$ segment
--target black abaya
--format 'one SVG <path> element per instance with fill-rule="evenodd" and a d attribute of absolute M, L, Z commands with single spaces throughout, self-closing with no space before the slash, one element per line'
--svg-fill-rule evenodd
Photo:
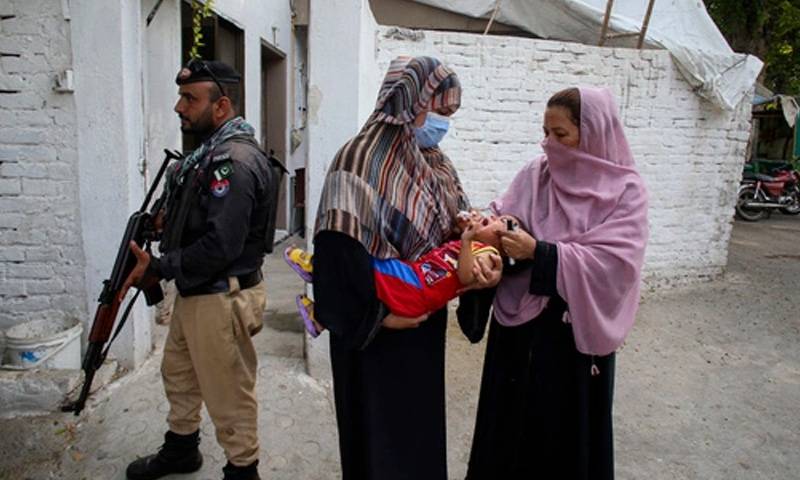
<path fill-rule="evenodd" d="M 614 354 L 603 357 L 585 355 L 577 351 L 571 326 L 561 320 L 567 306 L 556 292 L 555 279 L 557 264 L 556 245 L 538 242 L 535 260 L 511 269 L 507 275 L 531 275 L 531 293 L 552 296 L 547 308 L 534 319 L 517 327 L 506 327 L 493 320 L 490 326 L 474 435 L 467 480 L 520 479 L 613 480 L 612 404 L 614 375 Z M 458 313 L 462 324 L 488 314 L 491 297 L 476 292 L 471 299 L 464 299 Z M 592 364 L 597 367 L 593 376 Z"/>
<path fill-rule="evenodd" d="M 331 331 L 330 348 L 343 480 L 443 480 L 447 478 L 444 390 L 444 361 L 446 310 L 437 312 L 415 329 L 399 330 L 383 329 L 380 325 L 387 312 L 375 295 L 371 258 L 359 242 L 341 233 L 324 230 L 315 236 L 314 275 L 315 313 L 318 320 Z"/>

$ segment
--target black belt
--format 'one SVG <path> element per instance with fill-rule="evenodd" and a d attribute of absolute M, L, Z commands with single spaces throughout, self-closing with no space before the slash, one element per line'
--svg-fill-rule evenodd
<path fill-rule="evenodd" d="M 260 269 L 254 271 L 247 274 L 240 275 L 236 277 L 238 281 L 240 290 L 248 289 L 255 286 L 262 281 L 263 276 Z M 227 281 L 227 277 L 225 280 Z"/>
<path fill-rule="evenodd" d="M 230 288 L 228 277 L 224 277 L 204 285 L 180 292 L 183 297 L 217 293 L 228 292 Z M 235 276 L 238 281 L 240 290 L 244 290 L 256 286 L 263 278 L 261 270 L 259 269 L 249 273 Z"/>

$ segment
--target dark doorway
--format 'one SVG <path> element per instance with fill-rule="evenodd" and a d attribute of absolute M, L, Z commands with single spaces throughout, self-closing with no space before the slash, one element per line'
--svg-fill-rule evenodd
<path fill-rule="evenodd" d="M 287 102 L 287 67 L 286 56 L 283 52 L 268 44 L 262 42 L 261 53 L 261 136 L 260 140 L 264 150 L 278 158 L 285 165 L 287 161 L 287 126 L 286 122 Z M 276 222 L 276 229 L 288 231 L 287 210 L 287 181 L 283 182 Z"/>

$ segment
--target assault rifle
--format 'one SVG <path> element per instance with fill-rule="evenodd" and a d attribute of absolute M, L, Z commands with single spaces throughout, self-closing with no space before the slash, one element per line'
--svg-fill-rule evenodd
<path fill-rule="evenodd" d="M 177 152 L 165 150 L 165 159 L 144 199 L 142 207 L 130 216 L 116 257 L 110 278 L 105 280 L 98 300 L 99 304 L 97 308 L 89 336 L 87 349 L 83 359 L 82 368 L 85 373 L 83 386 L 77 399 L 62 406 L 61 410 L 65 412 L 74 411 L 76 416 L 83 410 L 96 372 L 103 363 L 113 342 L 120 332 L 139 294 L 143 290 L 138 289 L 117 323 L 117 327 L 112 338 L 111 334 L 121 302 L 119 294 L 127 278 L 136 264 L 136 259 L 130 249 L 130 242 L 133 241 L 145 250 L 150 252 L 150 243 L 155 239 L 157 234 L 152 215 L 148 208 L 151 199 L 167 167 L 171 160 L 179 160 L 183 157 Z M 147 305 L 153 305 L 163 299 L 163 293 L 158 285 L 145 291 Z M 152 210 L 157 213 L 162 206 L 156 204 Z"/>

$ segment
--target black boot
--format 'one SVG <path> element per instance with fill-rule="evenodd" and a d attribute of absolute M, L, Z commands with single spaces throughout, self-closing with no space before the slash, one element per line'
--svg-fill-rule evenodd
<path fill-rule="evenodd" d="M 257 460 L 250 465 L 241 467 L 235 466 L 229 462 L 223 467 L 223 473 L 224 475 L 223 480 L 261 480 L 257 469 L 258 461 Z"/>
<path fill-rule="evenodd" d="M 168 431 L 165 435 L 164 443 L 157 454 L 138 459 L 127 466 L 126 475 L 129 480 L 154 480 L 173 473 L 190 473 L 200 469 L 203 461 L 198 446 L 200 442 L 199 431 L 186 435 L 181 435 Z"/>

